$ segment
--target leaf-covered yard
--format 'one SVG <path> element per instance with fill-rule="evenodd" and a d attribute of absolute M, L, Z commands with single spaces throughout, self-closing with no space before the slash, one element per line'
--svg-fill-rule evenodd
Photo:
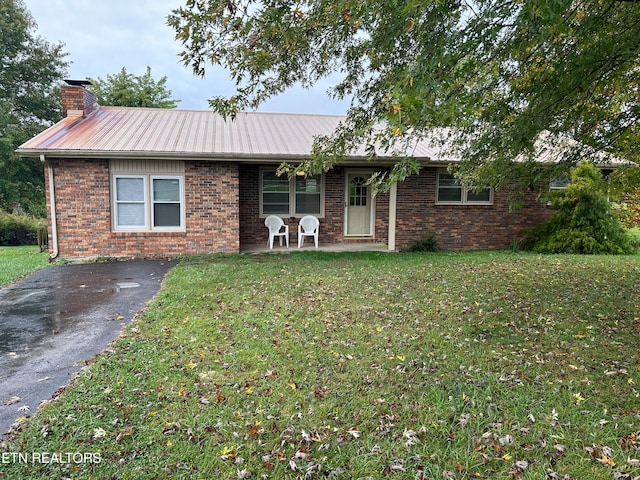
<path fill-rule="evenodd" d="M 640 477 L 640 256 L 540 256 L 503 253 L 463 254 L 353 254 L 299 253 L 288 255 L 212 257 L 185 260 L 169 274 L 161 293 L 113 346 L 87 367 L 72 386 L 23 425 L 24 432 L 2 446 L 4 478 L 381 478 L 464 479 L 468 478 L 591 479 L 632 478 Z M 33 460 L 32 452 L 59 452 L 51 461 Z"/>

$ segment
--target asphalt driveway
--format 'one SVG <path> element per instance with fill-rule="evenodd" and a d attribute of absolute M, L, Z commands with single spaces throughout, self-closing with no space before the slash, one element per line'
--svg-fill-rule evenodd
<path fill-rule="evenodd" d="M 11 286 L 0 290 L 0 435 L 7 434 L 18 417 L 29 416 L 35 412 L 42 401 L 50 399 L 60 388 L 68 384 L 73 374 L 81 369 L 91 357 L 102 351 L 117 337 L 120 332 L 159 290 L 164 276 L 177 261 L 125 261 L 114 262 L 50 266 L 31 275 Z"/>

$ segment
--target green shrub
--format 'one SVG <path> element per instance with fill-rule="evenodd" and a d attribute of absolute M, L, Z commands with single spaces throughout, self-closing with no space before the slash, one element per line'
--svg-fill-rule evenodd
<path fill-rule="evenodd" d="M 640 250 L 640 228 L 632 228 L 626 231 L 630 242 L 634 250 Z"/>
<path fill-rule="evenodd" d="M 0 246 L 7 246 L 37 245 L 37 231 L 47 226 L 44 219 L 38 219 L 28 216 L 19 216 L 10 214 L 0 211 Z"/>
<path fill-rule="evenodd" d="M 440 250 L 439 245 L 437 239 L 434 235 L 425 235 L 418 239 L 413 242 L 408 248 L 402 251 L 411 252 L 436 252 Z"/>
<path fill-rule="evenodd" d="M 529 232 L 523 246 L 536 252 L 545 253 L 600 254 L 617 254 L 632 253 L 634 249 L 631 244 L 629 236 L 612 210 L 606 195 L 604 182 L 598 169 L 588 162 L 582 162 L 573 170 L 571 182 L 566 189 L 554 191 L 550 195 L 552 209 L 556 211 L 547 221 L 540 224 Z"/>

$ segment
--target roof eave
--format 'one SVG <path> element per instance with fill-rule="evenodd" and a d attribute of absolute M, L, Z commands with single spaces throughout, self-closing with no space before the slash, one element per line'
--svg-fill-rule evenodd
<path fill-rule="evenodd" d="M 174 152 L 107 151 L 85 150 L 28 149 L 22 148 L 15 151 L 22 157 L 38 157 L 78 159 L 112 159 L 119 158 L 153 160 L 173 160 L 177 161 L 192 160 L 215 161 L 231 161 L 245 163 L 279 163 L 287 161 L 294 162 L 302 162 L 310 159 L 310 155 L 294 154 L 252 154 L 230 153 Z M 380 166 L 392 166 L 397 162 L 397 157 L 378 157 L 372 161 L 368 156 L 348 156 L 341 164 L 345 165 L 356 164 L 361 165 L 365 163 Z M 436 162 L 426 157 L 418 159 L 421 164 L 433 164 L 438 163 L 447 164 L 448 161 Z"/>

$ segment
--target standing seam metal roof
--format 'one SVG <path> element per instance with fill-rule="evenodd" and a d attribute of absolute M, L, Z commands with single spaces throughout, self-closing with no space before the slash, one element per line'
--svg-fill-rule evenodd
<path fill-rule="evenodd" d="M 315 135 L 330 135 L 345 117 L 330 115 L 291 114 L 252 112 L 239 113 L 234 120 L 226 119 L 211 111 L 204 111 L 102 106 L 85 117 L 67 117 L 19 147 L 18 153 L 27 156 L 41 154 L 63 156 L 155 156 L 183 158 L 191 156 L 222 158 L 309 157 Z M 439 149 L 423 141 L 417 143 L 412 153 L 416 158 L 439 159 Z M 363 149 L 354 153 L 353 157 L 367 157 Z"/>

